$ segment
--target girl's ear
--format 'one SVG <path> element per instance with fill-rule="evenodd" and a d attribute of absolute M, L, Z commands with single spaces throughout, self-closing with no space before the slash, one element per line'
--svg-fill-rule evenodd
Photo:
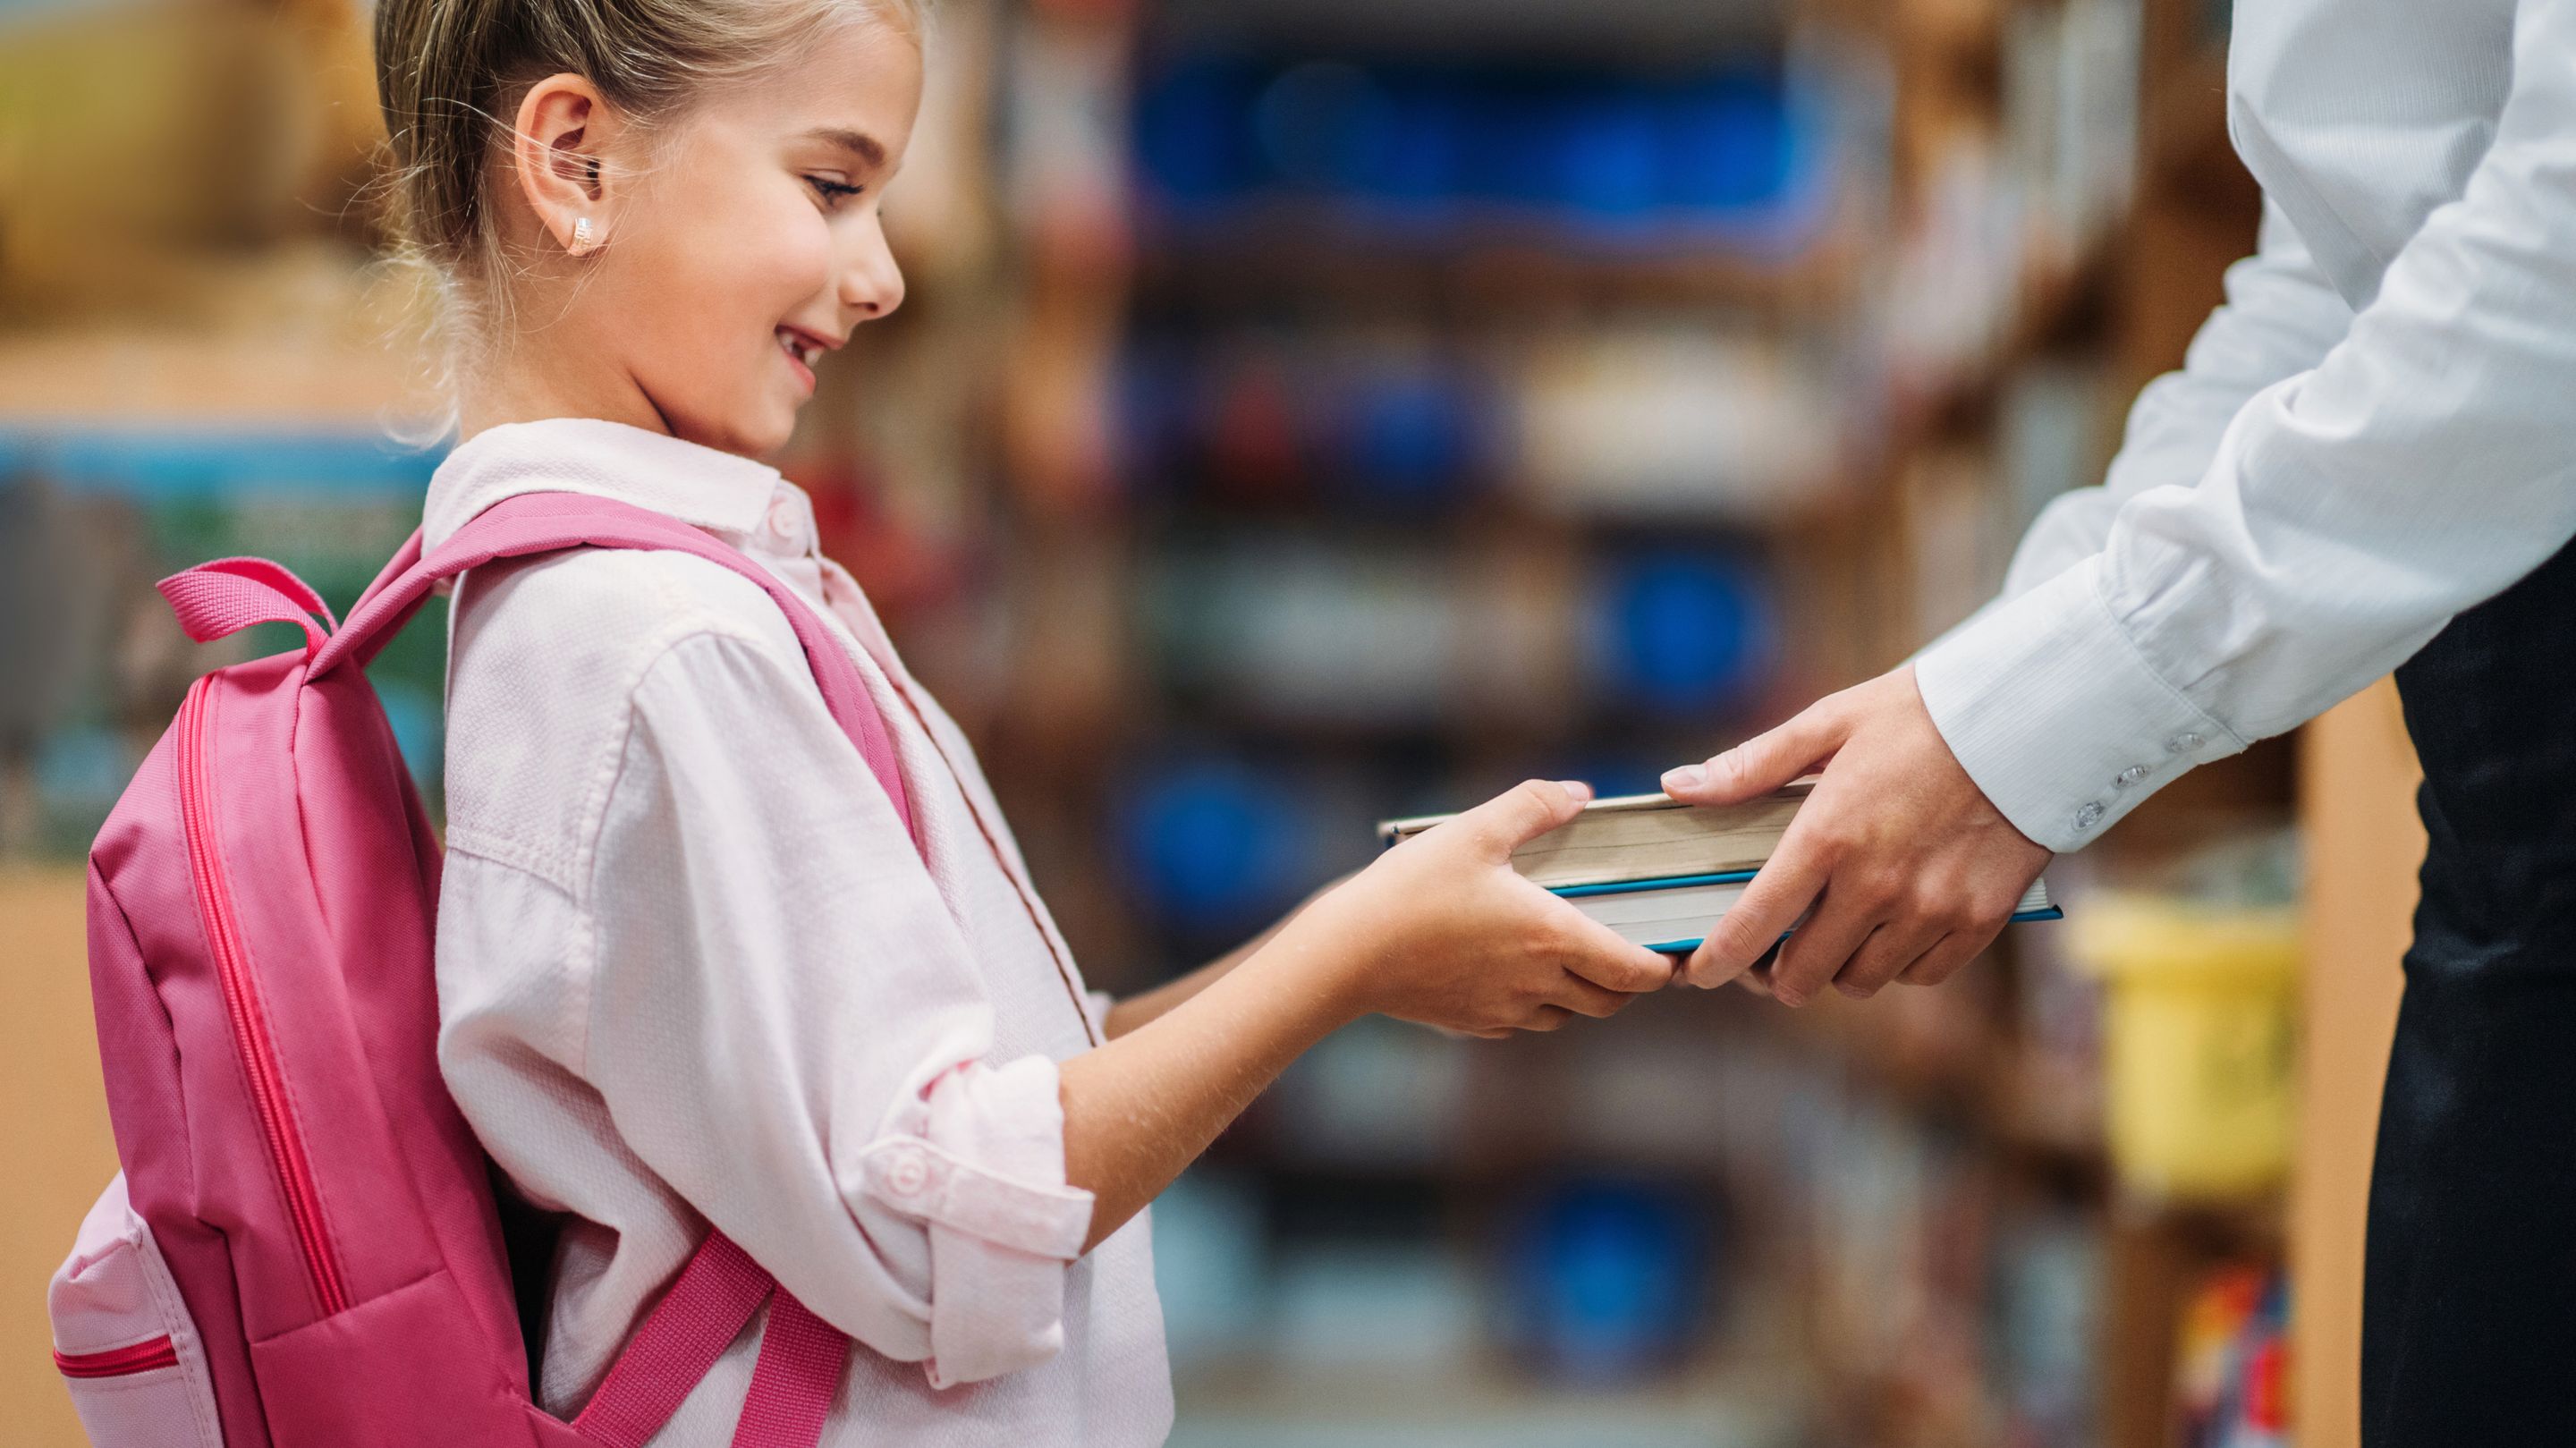
<path fill-rule="evenodd" d="M 616 128 L 615 116 L 597 88 L 578 74 L 560 73 L 535 82 L 521 100 L 512 137 L 511 170 L 540 225 L 572 256 L 594 251 L 609 240 L 611 170 L 600 159 Z"/>

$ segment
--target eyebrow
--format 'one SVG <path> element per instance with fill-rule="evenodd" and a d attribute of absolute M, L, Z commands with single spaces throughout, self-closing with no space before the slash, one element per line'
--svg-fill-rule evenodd
<path fill-rule="evenodd" d="M 845 128 L 825 126 L 811 129 L 805 133 L 806 138 L 831 144 L 849 153 L 865 166 L 872 169 L 882 167 L 886 159 L 886 150 L 880 142 L 865 133 Z"/>

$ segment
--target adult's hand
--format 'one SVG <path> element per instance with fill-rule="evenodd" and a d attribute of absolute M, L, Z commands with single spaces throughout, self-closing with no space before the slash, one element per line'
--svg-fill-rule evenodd
<path fill-rule="evenodd" d="M 1944 981 L 1992 941 L 2052 854 L 2016 830 L 1958 764 L 1927 712 L 1908 666 L 1818 701 L 1781 726 L 1697 765 L 1672 770 L 1662 780 L 1669 795 L 1693 805 L 1729 805 L 1766 793 L 1822 766 L 1822 776 L 1773 855 L 1689 960 L 1684 979 L 1711 988 L 1744 975 L 1776 943 L 1781 947 L 1766 984 L 1786 1004 L 1801 1005 L 1829 985 L 1863 999 L 1892 981 L 1930 985 Z"/>

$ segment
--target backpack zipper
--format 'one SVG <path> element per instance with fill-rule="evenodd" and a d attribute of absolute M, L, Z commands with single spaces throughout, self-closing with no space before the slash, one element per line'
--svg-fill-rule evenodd
<path fill-rule="evenodd" d="M 54 1362 L 62 1376 L 73 1379 L 91 1379 L 129 1376 L 179 1365 L 174 1340 L 166 1334 L 136 1344 L 94 1353 L 68 1354 L 54 1350 Z"/>
<path fill-rule="evenodd" d="M 326 1317 L 348 1308 L 346 1290 L 329 1245 L 318 1190 L 287 1104 L 282 1074 L 245 947 L 238 932 L 227 880 L 219 856 L 212 813 L 212 779 L 208 743 L 211 731 L 213 675 L 199 678 L 181 707 L 177 760 L 181 817 L 196 893 L 238 1053 L 321 1312 Z"/>

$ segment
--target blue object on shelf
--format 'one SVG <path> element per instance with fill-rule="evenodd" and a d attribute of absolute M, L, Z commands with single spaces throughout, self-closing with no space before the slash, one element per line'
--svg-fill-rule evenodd
<path fill-rule="evenodd" d="M 1648 96 L 1615 93 L 1594 98 L 1579 106 L 1564 106 L 1563 122 L 1551 128 L 1554 144 L 1542 153 L 1549 160 L 1547 200 L 1600 219 L 1630 219 L 1650 214 L 1664 201 L 1659 176 L 1659 117 Z"/>
<path fill-rule="evenodd" d="M 1793 98 L 1775 76 L 1742 73 L 1709 79 L 1682 89 L 1669 99 L 1659 139 L 1662 143 L 1660 189 L 1673 205 L 1688 208 L 1731 209 L 1758 205 L 1791 191 L 1806 138 L 1794 120 Z"/>
<path fill-rule="evenodd" d="M 1247 121 L 1254 97 L 1266 77 L 1266 68 L 1242 58 L 1196 56 L 1162 73 L 1140 93 L 1134 115 L 1139 165 L 1171 202 L 1185 206 L 1229 199 L 1263 183 L 1270 173 Z"/>
<path fill-rule="evenodd" d="M 1433 367 L 1380 370 L 1348 386 L 1340 400 L 1342 444 L 1351 483 L 1368 500 L 1405 504 L 1434 504 L 1460 492 L 1480 459 L 1483 414 L 1466 381 L 1455 373 Z"/>
<path fill-rule="evenodd" d="M 1260 89 L 1253 103 L 1252 124 L 1271 175 L 1286 184 L 1325 190 L 1347 189 L 1359 183 L 1371 156 L 1395 124 L 1386 92 L 1367 71 L 1345 62 L 1315 61 L 1288 67 Z"/>
<path fill-rule="evenodd" d="M 1602 1383 L 1633 1377 L 1684 1354 L 1704 1316 L 1706 1275 L 1716 1208 L 1703 1194 L 1688 1187 L 1617 1178 L 1576 1181 L 1552 1191 L 1532 1208 L 1513 1237 L 1508 1271 L 1517 1333 L 1524 1347 L 1565 1377 Z"/>
<path fill-rule="evenodd" d="M 1816 221 L 1826 159 L 1820 130 L 1774 60 L 1720 64 L 1674 80 L 1571 67 L 1481 67 L 1301 58 L 1286 62 L 1229 55 L 1184 55 L 1148 72 L 1136 111 L 1136 155 L 1148 195 L 1185 223 L 1270 214 L 1246 209 L 1293 199 L 1360 231 L 1452 241 L 1495 219 L 1541 223 L 1576 236 L 1776 247 Z"/>
<path fill-rule="evenodd" d="M 1204 760 L 1166 767 L 1131 788 L 1117 824 L 1128 873 L 1151 911 L 1167 925 L 1191 937 L 1237 937 L 1265 925 L 1312 884 L 1315 831 L 1302 797 L 1291 783 L 1231 760 Z"/>
<path fill-rule="evenodd" d="M 1707 711 L 1744 697 L 1760 684 L 1775 654 L 1775 618 L 1766 587 L 1745 567 L 1725 557 L 1666 554 L 1633 559 L 1610 575 L 1595 607 L 1595 657 L 1611 691 L 1646 707 L 1667 712 Z"/>

